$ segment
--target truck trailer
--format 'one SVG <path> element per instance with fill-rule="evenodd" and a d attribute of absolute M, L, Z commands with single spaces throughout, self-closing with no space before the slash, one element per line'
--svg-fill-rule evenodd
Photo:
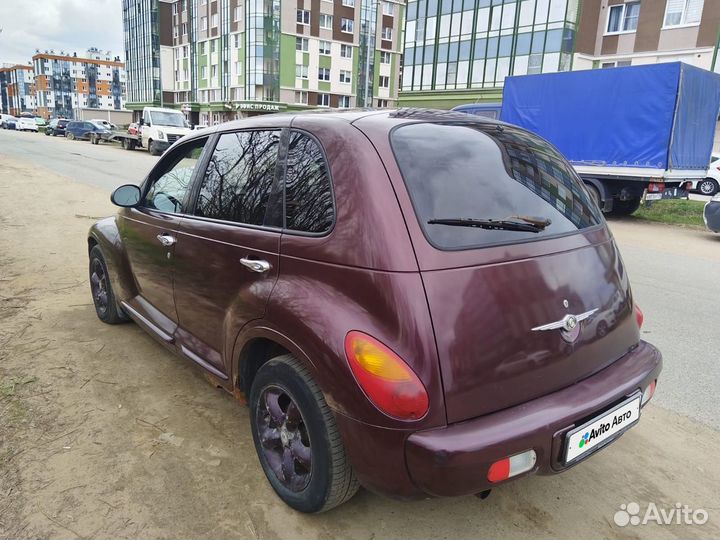
<path fill-rule="evenodd" d="M 720 75 L 680 62 L 650 65 L 507 77 L 505 81 L 500 119 L 537 133 L 555 145 L 572 164 L 605 213 L 624 215 L 633 213 L 643 200 L 685 197 L 691 182 L 705 177 L 710 162 L 716 125 L 720 108 Z"/>

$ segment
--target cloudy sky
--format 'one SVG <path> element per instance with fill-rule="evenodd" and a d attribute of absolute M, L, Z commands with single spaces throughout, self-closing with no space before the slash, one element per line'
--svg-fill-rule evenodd
<path fill-rule="evenodd" d="M 61 51 L 83 53 L 90 47 L 111 51 L 113 55 L 124 56 L 123 45 L 121 0 L 0 0 L 0 63 L 28 63 L 37 48 L 42 51 L 54 49 L 57 54 Z"/>

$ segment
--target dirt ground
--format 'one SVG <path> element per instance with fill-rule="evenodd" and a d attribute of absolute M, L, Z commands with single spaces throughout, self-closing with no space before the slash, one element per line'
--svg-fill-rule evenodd
<path fill-rule="evenodd" d="M 97 321 L 89 296 L 85 234 L 94 219 L 114 212 L 106 192 L 70 181 L 26 162 L 0 157 L 0 519 L 0 538 L 330 538 L 519 537 L 695 538 L 720 536 L 720 466 L 715 458 L 720 438 L 716 431 L 653 405 L 646 407 L 641 423 L 607 450 L 561 476 L 533 477 L 496 489 L 485 502 L 473 497 L 415 502 L 393 501 L 362 490 L 351 502 L 324 515 L 304 516 L 285 507 L 269 488 L 254 453 L 246 408 L 221 390 L 211 387 L 194 366 L 169 353 L 133 324 L 111 327 Z M 703 526 L 657 525 L 617 527 L 612 518 L 621 505 L 633 502 L 669 507 L 677 502 L 708 511 L 710 518 Z"/>

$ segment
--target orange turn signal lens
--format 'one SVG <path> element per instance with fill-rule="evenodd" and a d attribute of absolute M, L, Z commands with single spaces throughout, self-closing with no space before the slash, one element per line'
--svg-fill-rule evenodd
<path fill-rule="evenodd" d="M 345 341 L 345 351 L 351 369 L 359 385 L 373 404 L 387 415 L 404 420 L 414 420 L 423 417 L 427 412 L 429 405 L 428 395 L 424 386 L 412 369 L 396 354 L 386 346 L 371 336 L 358 331 L 352 331 L 347 334 Z"/>

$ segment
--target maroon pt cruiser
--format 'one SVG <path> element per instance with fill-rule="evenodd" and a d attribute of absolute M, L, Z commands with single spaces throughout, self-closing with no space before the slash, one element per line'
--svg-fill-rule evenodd
<path fill-rule="evenodd" d="M 513 477 L 560 472 L 587 458 L 633 426 L 653 393 L 662 364 L 660 352 L 639 338 L 642 314 L 633 301 L 626 269 L 600 212 L 569 163 L 543 139 L 513 126 L 465 114 L 423 110 L 267 115 L 203 130 L 174 143 L 140 185 L 123 185 L 111 195 L 120 212 L 93 225 L 88 238 L 91 289 L 98 317 L 108 324 L 132 319 L 168 348 L 196 363 L 229 391 L 247 395 L 254 442 L 261 465 L 274 490 L 289 506 L 304 512 L 322 512 L 348 500 L 361 485 L 376 492 L 403 498 L 481 494 Z"/>

